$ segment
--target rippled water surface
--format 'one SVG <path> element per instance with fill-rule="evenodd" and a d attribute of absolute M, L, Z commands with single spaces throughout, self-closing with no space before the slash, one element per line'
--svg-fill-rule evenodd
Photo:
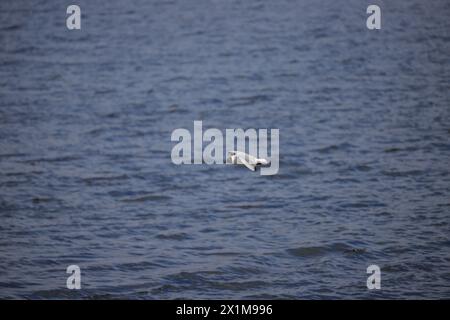
<path fill-rule="evenodd" d="M 446 1 L 285 1 L 75 1 L 82 10 L 82 30 L 69 32 L 65 25 L 67 3 L 59 1 L 11 1 L 0 1 L 0 298 L 123 298 L 144 299 L 189 298 L 450 298 L 450 93 L 450 3 Z M 173 165 L 171 161 L 171 132 L 178 127 L 193 130 L 193 120 L 202 120 L 204 128 L 280 128 L 280 172 L 273 176 L 261 176 L 242 166 Z M 378 4 L 382 7 L 382 30 L 370 31 L 366 28 L 367 5 Z M 73 263 L 82 269 L 82 291 L 66 290 L 66 268 Z M 382 290 L 368 291 L 366 268 L 373 263 L 381 267 Z"/>

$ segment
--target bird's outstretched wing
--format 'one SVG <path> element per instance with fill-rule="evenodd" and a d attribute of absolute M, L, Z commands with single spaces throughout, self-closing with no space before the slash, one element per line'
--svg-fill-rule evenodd
<path fill-rule="evenodd" d="M 255 166 L 254 164 L 250 164 L 245 157 L 246 156 L 243 156 L 239 154 L 237 156 L 240 162 L 246 166 L 246 167 L 252 171 L 255 171 Z"/>

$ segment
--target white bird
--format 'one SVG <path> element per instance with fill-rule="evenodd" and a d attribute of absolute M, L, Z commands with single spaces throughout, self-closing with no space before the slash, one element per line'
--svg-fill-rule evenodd
<path fill-rule="evenodd" d="M 251 155 L 238 151 L 230 151 L 229 153 L 228 151 L 227 163 L 238 164 L 242 164 L 246 166 L 249 170 L 255 171 L 256 166 L 259 165 L 266 165 L 270 164 L 270 161 L 266 159 L 262 158 L 257 158 Z"/>

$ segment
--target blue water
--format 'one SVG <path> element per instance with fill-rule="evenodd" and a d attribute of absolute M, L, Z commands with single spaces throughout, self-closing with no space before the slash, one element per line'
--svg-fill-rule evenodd
<path fill-rule="evenodd" d="M 419 1 L 295 0 L 265 1 L 76 1 L 82 12 L 81 30 L 68 31 L 65 25 L 67 3 L 59 1 L 11 1 L 0 1 L 0 298 L 127 298 L 131 299 L 222 298 L 332 299 L 353 298 L 450 298 L 450 63 L 450 4 L 447 0 Z M 202 120 L 204 128 L 280 128 L 280 173 L 267 177 L 237 166 L 177 165 L 171 163 L 171 132 L 178 127 L 193 130 L 193 120 Z M 366 29 L 367 5 L 376 3 L 382 7 L 382 30 Z M 66 267 L 72 264 L 80 265 L 82 290 L 66 289 Z M 381 268 L 381 290 L 366 289 L 366 268 L 373 263 Z"/>

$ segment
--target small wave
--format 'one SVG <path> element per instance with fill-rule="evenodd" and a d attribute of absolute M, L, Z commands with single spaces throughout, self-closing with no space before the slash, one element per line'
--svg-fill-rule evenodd
<path fill-rule="evenodd" d="M 191 78 L 190 77 L 182 76 L 178 76 L 165 80 L 161 81 L 164 82 L 168 82 L 172 83 L 175 82 L 182 81 L 186 82 L 191 80 Z"/>
<path fill-rule="evenodd" d="M 185 109 L 179 107 L 179 105 L 175 104 L 168 106 L 168 112 L 171 113 L 184 114 L 189 113 L 189 111 Z"/>
<path fill-rule="evenodd" d="M 147 195 L 131 198 L 129 198 L 121 199 L 122 202 L 137 202 L 156 201 L 167 201 L 171 199 L 171 197 L 170 196 L 158 195 L 150 194 L 152 195 Z"/>
<path fill-rule="evenodd" d="M 371 166 L 367 165 L 357 165 L 349 169 L 352 170 L 364 172 L 367 172 L 373 169 Z"/>
<path fill-rule="evenodd" d="M 400 171 L 396 171 L 392 170 L 393 171 L 382 171 L 381 173 L 386 176 L 395 177 L 401 177 L 416 176 L 424 174 L 426 172 L 419 170 Z"/>
<path fill-rule="evenodd" d="M 242 254 L 241 252 L 227 251 L 212 251 L 214 252 L 210 252 L 202 253 L 202 255 L 207 256 L 224 256 L 222 257 L 229 256 L 241 256 Z"/>
<path fill-rule="evenodd" d="M 8 53 L 13 54 L 30 54 L 39 50 L 39 48 L 34 46 L 28 46 L 24 47 L 21 47 L 17 48 L 7 51 Z"/>
<path fill-rule="evenodd" d="M 210 286 L 215 289 L 223 290 L 240 291 L 250 291 L 253 289 L 261 288 L 265 288 L 269 286 L 270 284 L 264 281 L 258 280 L 251 280 L 247 281 L 236 281 L 232 282 L 228 281 L 212 281 L 210 282 Z"/>
<path fill-rule="evenodd" d="M 142 261 L 138 262 L 132 262 L 120 264 L 117 267 L 118 270 L 131 271 L 135 271 L 146 270 L 154 268 L 158 268 L 162 267 L 162 265 L 158 263 L 146 261 Z M 105 268 L 105 271 L 109 269 Z M 111 266 L 109 266 L 110 270 Z"/>
<path fill-rule="evenodd" d="M 294 256 L 303 257 L 322 255 L 326 253 L 327 252 L 327 248 L 323 247 L 299 247 L 297 248 L 288 249 L 287 251 L 288 253 Z"/>
<path fill-rule="evenodd" d="M 56 200 L 55 198 L 47 197 L 36 197 L 32 198 L 32 203 L 36 204 L 41 203 L 47 203 L 52 202 Z"/>
<path fill-rule="evenodd" d="M 357 202 L 353 202 L 340 204 L 340 207 L 343 208 L 369 208 L 382 207 L 386 207 L 386 204 L 374 201 L 361 201 Z"/>
<path fill-rule="evenodd" d="M 95 90 L 94 94 L 97 95 L 107 95 L 116 93 L 118 91 L 115 89 L 97 89 L 99 90 Z"/>
<path fill-rule="evenodd" d="M 8 153 L 6 154 L 0 154 L 0 159 L 5 158 L 22 157 L 27 155 L 23 153 Z"/>
<path fill-rule="evenodd" d="M 266 95 L 255 95 L 253 96 L 248 96 L 244 97 L 232 98 L 230 100 L 230 107 L 243 106 L 248 106 L 253 105 L 260 102 L 265 102 L 270 101 L 272 100 L 272 96 Z"/>
<path fill-rule="evenodd" d="M 64 157 L 45 158 L 41 158 L 31 159 L 22 161 L 20 162 L 26 163 L 30 163 L 30 164 L 42 162 L 52 163 L 55 162 L 68 162 L 73 161 L 80 160 L 83 158 L 76 156 L 62 156 Z"/>
<path fill-rule="evenodd" d="M 326 154 L 334 152 L 344 150 L 342 151 L 347 151 L 353 148 L 354 147 L 352 144 L 347 143 L 343 143 L 339 144 L 335 144 L 327 146 L 313 150 L 319 153 Z"/>
<path fill-rule="evenodd" d="M 244 204 L 239 204 L 227 206 L 230 208 L 248 209 L 259 208 L 265 208 L 266 206 L 265 204 L 261 203 L 242 203 Z"/>
<path fill-rule="evenodd" d="M 392 148 L 387 148 L 383 151 L 386 153 L 391 153 L 402 152 L 411 152 L 416 151 L 419 149 L 416 147 L 408 147 L 404 148 L 394 147 L 390 147 Z"/>
<path fill-rule="evenodd" d="M 366 249 L 362 248 L 355 247 L 342 243 L 336 243 L 326 246 L 318 246 L 302 247 L 287 249 L 287 252 L 292 255 L 298 257 L 309 257 L 322 256 L 328 254 L 336 253 L 357 254 L 361 254 L 366 252 Z"/>
<path fill-rule="evenodd" d="M 188 234 L 184 233 L 174 233 L 172 234 L 160 234 L 156 235 L 156 238 L 164 240 L 175 240 L 180 241 L 189 239 L 190 237 Z"/>
<path fill-rule="evenodd" d="M 0 29 L 0 30 L 5 31 L 12 31 L 20 29 L 23 26 L 19 24 L 14 24 L 9 26 L 8 26 Z"/>
<path fill-rule="evenodd" d="M 123 175 L 113 176 L 105 176 L 91 177 L 83 178 L 82 181 L 87 184 L 90 185 L 94 185 L 103 184 L 111 181 L 124 180 L 128 179 L 129 177 L 128 175 L 124 174 Z"/>

